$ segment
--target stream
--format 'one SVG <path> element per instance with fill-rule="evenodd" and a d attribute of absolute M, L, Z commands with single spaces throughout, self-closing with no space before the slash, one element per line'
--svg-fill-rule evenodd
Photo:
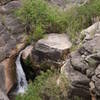
<path fill-rule="evenodd" d="M 26 93 L 25 92 L 27 89 L 28 84 L 26 78 L 25 73 L 22 67 L 21 62 L 21 56 L 23 52 L 24 51 L 21 51 L 18 56 L 16 60 L 16 65 L 17 79 L 18 84 L 17 87 L 17 94 L 21 93 L 20 94 Z"/>

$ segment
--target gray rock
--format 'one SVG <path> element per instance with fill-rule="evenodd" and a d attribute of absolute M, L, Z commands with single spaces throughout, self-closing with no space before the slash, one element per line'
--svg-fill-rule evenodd
<path fill-rule="evenodd" d="M 96 95 L 100 96 L 100 65 L 96 68 L 95 73 L 95 74 L 92 78 L 93 83 L 94 81 L 95 87 L 95 91 Z"/>
<path fill-rule="evenodd" d="M 24 31 L 24 26 L 18 19 L 13 16 L 12 10 L 16 10 L 15 9 L 20 7 L 20 3 L 19 0 L 18 1 L 14 1 L 7 3 L 7 4 L 0 7 L 0 89 L 4 92 L 8 93 L 12 88 L 16 82 L 15 64 L 16 56 L 19 51 L 24 48 L 26 41 L 25 43 L 26 37 L 24 33 L 23 35 Z M 5 98 L 4 100 L 6 100 Z"/>
<path fill-rule="evenodd" d="M 5 92 L 6 92 L 5 83 L 5 76 L 4 67 L 1 63 L 0 66 L 0 90 L 4 91 Z"/>
<path fill-rule="evenodd" d="M 98 75 L 99 76 L 100 72 L 100 64 L 95 70 L 95 75 Z M 99 78 L 99 77 L 98 77 L 98 78 Z"/>
<path fill-rule="evenodd" d="M 23 50 L 22 57 L 23 60 L 26 60 L 32 53 L 33 46 L 31 45 L 28 46 Z"/>
<path fill-rule="evenodd" d="M 63 65 L 63 70 L 65 70 L 60 72 L 64 72 L 66 77 L 67 77 L 70 82 L 70 91 L 68 91 L 72 93 L 72 95 L 77 95 L 90 97 L 91 94 L 91 97 L 95 96 L 96 98 L 100 97 L 100 35 L 93 35 L 91 39 L 88 39 L 82 42 L 83 43 L 80 48 L 79 48 L 74 52 L 69 55 L 71 55 L 68 61 L 67 60 L 64 66 Z M 93 83 L 94 86 L 92 87 L 91 88 L 90 83 Z M 91 31 L 91 27 L 89 30 L 88 28 L 88 31 Z M 96 32 L 97 32 L 96 30 L 95 33 L 93 34 L 97 34 Z M 94 26 L 92 27 L 93 29 L 94 27 Z M 85 99 L 88 100 L 90 99 Z M 98 98 L 97 100 L 99 100 Z"/>
<path fill-rule="evenodd" d="M 5 15 L 4 18 L 4 24 L 6 28 L 7 28 L 10 33 L 13 33 L 18 34 L 23 32 L 24 30 L 24 25 L 16 18 L 12 15 Z"/>
<path fill-rule="evenodd" d="M 74 69 L 80 71 L 82 73 L 86 73 L 86 71 L 89 67 L 87 63 L 85 62 L 83 57 L 77 52 L 75 52 L 71 54 L 71 63 Z"/>
<path fill-rule="evenodd" d="M 90 78 L 95 74 L 94 70 L 96 69 L 94 68 L 89 68 L 86 70 L 86 74 L 88 78 Z"/>
<path fill-rule="evenodd" d="M 35 50 L 40 52 L 44 54 L 45 55 L 47 55 L 47 57 L 53 60 L 58 60 L 64 58 L 64 54 L 65 55 L 69 52 L 69 48 L 70 49 L 72 45 L 68 38 L 66 34 L 57 34 L 53 33 L 51 34 L 50 34 L 46 36 L 42 39 L 41 39 L 37 42 L 35 46 Z"/>
<path fill-rule="evenodd" d="M 13 16 L 11 12 L 4 14 L 6 13 L 2 14 L 0 11 L 0 61 L 1 61 L 10 56 L 12 50 L 16 48 L 16 45 L 21 43 L 23 42 L 23 38 L 26 36 L 23 34 L 24 30 L 24 26 L 18 19 Z M 9 9 L 7 8 L 12 9 L 14 10 L 14 6 L 15 8 L 19 5 L 15 4 L 17 3 L 19 4 L 21 2 L 17 1 L 14 1 L 10 2 L 7 4 L 3 6 L 2 7 L 6 6 L 4 7 L 8 9 L 7 10 Z"/>
<path fill-rule="evenodd" d="M 69 82 L 70 86 L 69 89 L 70 87 L 69 92 L 71 93 L 68 93 L 74 96 L 74 95 L 78 96 L 76 95 L 84 97 L 85 95 L 85 97 L 89 97 L 89 84 L 90 80 L 84 75 L 80 72 L 74 69 L 70 63 L 70 60 L 69 60 L 67 61 L 66 62 L 64 66 L 63 65 L 64 70 L 63 68 L 62 73 L 64 73 L 66 76 Z"/>
<path fill-rule="evenodd" d="M 4 14 L 8 14 L 17 9 L 21 7 L 21 3 L 20 0 L 16 1 L 12 1 L 10 2 L 5 5 L 1 6 L 0 11 L 0 13 Z"/>
<path fill-rule="evenodd" d="M 85 42 L 83 45 L 83 47 L 84 47 L 86 51 L 90 52 L 91 54 L 100 52 L 100 36 L 96 37 L 94 37 L 94 38 L 90 40 Z"/>
<path fill-rule="evenodd" d="M 0 90 L 0 100 L 9 100 L 6 94 Z"/>
<path fill-rule="evenodd" d="M 55 5 L 58 5 L 59 7 L 66 8 L 67 9 L 76 5 L 78 6 L 82 4 L 82 5 L 89 2 L 89 0 L 48 0 L 49 2 Z"/>

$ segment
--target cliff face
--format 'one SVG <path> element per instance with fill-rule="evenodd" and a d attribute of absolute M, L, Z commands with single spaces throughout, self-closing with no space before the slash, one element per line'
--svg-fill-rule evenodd
<path fill-rule="evenodd" d="M 23 35 L 24 30 L 24 26 L 18 19 L 14 17 L 12 13 L 12 9 L 15 10 L 20 7 L 20 2 L 18 1 L 14 1 L 7 3 L 7 4 L 0 7 L 0 89 L 6 93 L 8 93 L 14 85 L 16 82 L 16 71 L 15 64 L 16 56 L 21 49 L 25 46 L 25 40 L 26 38 L 24 34 Z M 2 1 L 1 3 L 6 3 Z"/>

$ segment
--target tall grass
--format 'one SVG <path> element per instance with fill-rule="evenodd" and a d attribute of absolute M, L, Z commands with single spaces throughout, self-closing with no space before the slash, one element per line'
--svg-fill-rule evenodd
<path fill-rule="evenodd" d="M 36 35 L 39 28 L 39 32 L 41 27 L 41 32 L 40 32 L 41 34 L 45 33 L 54 32 L 59 32 L 63 30 L 63 28 L 60 22 L 61 14 L 62 13 L 58 10 L 59 9 L 50 5 L 44 0 L 22 0 L 23 3 L 23 7 L 16 12 L 17 16 L 19 16 L 26 24 L 29 23 L 33 31 L 35 31 L 34 35 L 36 32 Z"/>
<path fill-rule="evenodd" d="M 66 32 L 70 37 L 73 41 L 79 36 L 79 32 L 83 29 L 88 27 L 88 26 L 92 24 L 92 18 L 98 16 L 100 16 L 100 1 L 98 0 L 91 0 L 91 2 L 82 6 L 78 7 L 74 7 L 66 11 L 64 11 L 60 9 L 59 8 L 49 4 L 46 0 L 22 0 L 23 2 L 23 7 L 17 11 L 17 14 L 27 25 L 27 21 L 31 27 L 32 32 L 35 36 L 36 40 L 41 38 L 43 34 L 48 33 L 54 32 L 59 33 L 61 33 Z"/>
<path fill-rule="evenodd" d="M 58 86 L 56 82 L 57 79 L 59 75 L 58 73 L 54 73 L 49 70 L 46 72 L 42 72 L 39 76 L 38 75 L 34 81 L 34 83 L 30 83 L 27 91 L 24 95 L 18 95 L 16 98 L 16 100 L 54 100 L 52 99 L 57 100 L 62 100 L 61 98 L 65 98 L 63 100 L 66 100 L 68 86 L 68 82 L 64 76 L 62 75 L 61 79 L 60 77 L 61 81 L 61 85 Z M 49 99 L 46 99 L 47 98 Z"/>

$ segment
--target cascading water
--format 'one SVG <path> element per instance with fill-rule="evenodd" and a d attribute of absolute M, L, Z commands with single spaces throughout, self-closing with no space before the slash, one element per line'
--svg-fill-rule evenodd
<path fill-rule="evenodd" d="M 27 84 L 28 86 L 25 74 L 22 67 L 20 59 L 21 59 L 21 56 L 23 52 L 22 50 L 19 54 L 19 55 L 16 60 L 16 64 L 17 78 L 18 84 L 17 89 L 17 93 L 22 93 L 23 94 L 27 89 Z"/>

